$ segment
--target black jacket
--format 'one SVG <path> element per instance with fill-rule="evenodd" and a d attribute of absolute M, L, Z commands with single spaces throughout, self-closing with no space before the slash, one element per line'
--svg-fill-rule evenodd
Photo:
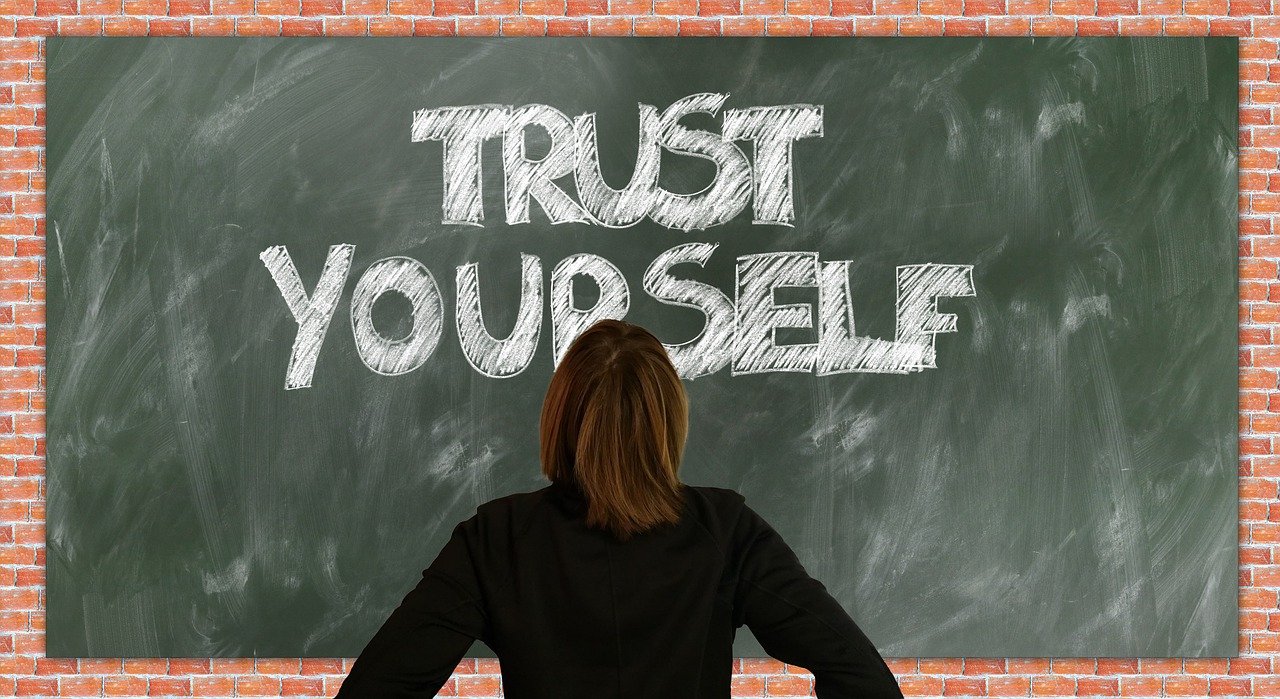
<path fill-rule="evenodd" d="M 810 577 L 782 537 L 731 489 L 687 485 L 681 522 L 643 533 L 624 543 L 583 525 L 583 497 L 569 486 L 554 483 L 536 491 L 505 496 L 480 505 L 475 515 L 460 524 L 418 583 L 359 655 L 336 698 L 434 697 L 477 637 L 499 655 L 504 697 L 515 699 L 727 699 L 730 694 L 735 629 L 746 623 L 770 656 L 813 672 L 817 697 L 827 699 L 902 697 L 895 678 L 871 642 L 820 582 Z"/>

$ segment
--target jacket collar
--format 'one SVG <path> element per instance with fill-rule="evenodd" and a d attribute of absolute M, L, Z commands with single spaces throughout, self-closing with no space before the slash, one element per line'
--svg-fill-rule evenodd
<path fill-rule="evenodd" d="M 587 509 L 587 498 L 576 485 L 570 482 L 562 481 L 553 481 L 548 487 L 548 492 L 552 500 L 563 509 L 572 514 L 584 514 Z"/>

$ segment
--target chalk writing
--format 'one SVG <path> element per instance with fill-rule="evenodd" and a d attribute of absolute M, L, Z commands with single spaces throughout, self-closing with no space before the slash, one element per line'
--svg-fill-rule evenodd
<path fill-rule="evenodd" d="M 484 226 L 482 147 L 489 139 L 501 139 L 504 214 L 507 225 L 528 224 L 533 201 L 552 224 L 581 223 L 610 228 L 630 227 L 646 218 L 673 231 L 703 230 L 730 222 L 751 203 L 751 224 L 794 226 L 794 143 L 824 135 L 822 105 L 796 104 L 724 110 L 720 134 L 680 124 L 690 114 L 719 115 L 730 95 L 697 92 L 664 108 L 638 104 L 637 156 L 630 181 L 621 189 L 610 188 L 601 175 L 595 113 L 570 117 L 550 105 L 473 105 L 421 109 L 411 115 L 410 142 L 441 142 L 442 223 Z M 893 340 L 861 336 L 856 333 L 847 260 L 821 260 L 817 251 L 766 252 L 736 256 L 732 298 L 714 284 L 672 274 L 678 265 L 705 267 L 719 244 L 690 241 L 658 254 L 643 274 L 641 289 L 659 303 L 696 309 L 706 317 L 702 331 L 688 342 L 665 345 L 682 378 L 693 379 L 729 368 L 731 376 L 777 372 L 906 374 L 937 367 L 935 335 L 958 331 L 956 315 L 937 311 L 938 298 L 976 295 L 971 265 L 924 263 L 896 267 L 896 326 Z M 351 297 L 349 317 L 359 359 L 370 371 L 391 376 L 409 373 L 428 361 L 443 337 L 445 300 L 428 266 L 407 256 L 378 259 L 361 273 Z M 477 262 L 455 266 L 454 329 L 463 355 L 474 370 L 489 378 L 515 377 L 531 365 L 544 326 L 544 267 L 539 256 L 521 251 L 521 280 L 515 325 L 507 338 L 493 338 L 484 325 Z M 332 244 L 319 279 L 309 295 L 286 248 L 274 245 L 259 254 L 298 326 L 285 377 L 286 390 L 311 387 L 318 357 L 349 274 L 355 245 Z M 574 338 L 599 319 L 625 317 L 631 306 L 631 286 L 617 266 L 600 255 L 579 253 L 561 259 L 549 272 L 549 317 L 553 362 L 557 365 Z M 663 151 L 713 162 L 717 173 L 702 190 L 689 194 L 666 191 L 659 183 Z M 395 292 L 409 300 L 413 322 L 407 336 L 390 339 L 374 326 L 371 309 L 382 295 Z M 774 291 L 786 287 L 816 288 L 818 303 L 775 303 Z M 575 306 L 575 285 L 586 276 L 600 291 L 589 309 Z M 542 158 L 530 159 L 527 138 L 530 129 L 542 129 L 551 143 Z M 779 344 L 778 330 L 811 329 L 815 342 Z M 556 182 L 572 176 L 574 193 Z M 750 157 L 736 142 L 750 142 Z"/>

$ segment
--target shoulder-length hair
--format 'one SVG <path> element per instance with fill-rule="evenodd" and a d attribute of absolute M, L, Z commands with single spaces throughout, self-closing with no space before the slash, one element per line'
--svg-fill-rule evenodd
<path fill-rule="evenodd" d="M 638 325 L 618 320 L 602 320 L 592 325 L 571 343 L 551 378 L 540 417 L 540 452 L 543 474 L 552 481 L 571 487 L 586 499 L 586 526 L 609 531 L 620 541 L 663 524 L 678 522 L 683 509 L 683 485 L 677 477 L 687 435 L 688 403 L 684 387 L 663 345 L 653 334 Z"/>

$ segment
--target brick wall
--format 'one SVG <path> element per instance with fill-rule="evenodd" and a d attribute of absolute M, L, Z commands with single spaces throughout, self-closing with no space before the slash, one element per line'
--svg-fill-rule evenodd
<path fill-rule="evenodd" d="M 350 666 L 350 659 L 44 659 L 44 635 L 44 235 L 44 36 L 53 35 L 824 35 L 1236 35 L 1241 41 L 1240 404 L 1240 657 L 1235 659 L 889 659 L 907 695 L 1072 696 L 1280 696 L 1276 651 L 1280 646 L 1280 565 L 1274 560 L 1280 547 L 1280 456 L 1280 345 L 1276 333 L 1280 315 L 1280 228 L 1275 225 L 1280 207 L 1280 128 L 1273 124 L 1280 106 L 1280 22 L 1270 0 L 519 0 L 95 0 L 0 0 L 0 696 L 333 696 Z M 813 680 L 803 669 L 771 661 L 744 660 L 734 670 L 737 696 L 809 696 Z M 501 697 L 497 661 L 465 659 L 441 695 Z"/>

